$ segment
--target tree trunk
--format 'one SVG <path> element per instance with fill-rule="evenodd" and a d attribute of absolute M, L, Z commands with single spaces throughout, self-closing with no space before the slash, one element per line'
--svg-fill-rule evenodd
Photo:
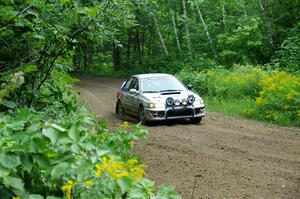
<path fill-rule="evenodd" d="M 185 26 L 186 34 L 187 41 L 187 45 L 190 56 L 192 57 L 192 52 L 191 48 L 190 35 L 187 23 L 186 20 L 187 22 L 187 17 L 186 4 L 185 0 L 182 0 L 182 5 L 184 20 L 185 24 L 184 22 Z"/>
<path fill-rule="evenodd" d="M 216 54 L 216 52 L 214 48 L 212 39 L 211 38 L 206 24 L 204 20 L 200 9 L 198 5 L 196 3 L 196 7 L 199 17 L 200 17 L 200 21 L 201 21 L 204 27 L 205 32 L 208 40 L 210 44 L 210 46 L 213 52 L 215 57 L 217 57 Z"/>
<path fill-rule="evenodd" d="M 120 61 L 121 63 L 121 55 L 120 57 L 121 52 L 120 47 L 114 44 L 113 51 L 113 61 L 115 70 L 120 70 L 121 68 Z"/>
<path fill-rule="evenodd" d="M 128 30 L 128 34 L 127 49 L 127 66 L 130 66 L 131 62 L 130 63 L 130 58 L 131 44 L 131 34 Z"/>
<path fill-rule="evenodd" d="M 164 41 L 159 28 L 155 14 L 153 14 L 154 25 L 155 25 L 157 31 L 160 41 L 161 45 L 163 48 L 166 55 L 168 55 L 168 52 Z"/>
<path fill-rule="evenodd" d="M 221 4 L 222 10 L 222 19 L 224 30 L 226 29 L 226 16 L 225 5 L 224 4 L 226 3 L 222 2 Z"/>
<path fill-rule="evenodd" d="M 177 47 L 179 51 L 181 50 L 180 45 L 179 38 L 178 37 L 176 25 L 174 15 L 172 12 L 172 22 L 175 35 Z"/>
<path fill-rule="evenodd" d="M 267 33 L 267 34 L 271 47 L 274 48 L 274 41 L 273 41 L 270 28 L 269 29 L 266 25 Z M 262 10 L 262 13 L 266 21 L 266 15 L 264 7 L 262 4 L 262 1 L 260 0 L 259 2 L 261 10 Z"/>

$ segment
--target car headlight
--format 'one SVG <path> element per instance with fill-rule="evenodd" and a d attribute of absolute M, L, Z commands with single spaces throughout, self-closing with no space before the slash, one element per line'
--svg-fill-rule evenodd
<path fill-rule="evenodd" d="M 155 104 L 154 103 L 150 103 L 146 106 L 149 108 L 155 108 Z"/>
<path fill-rule="evenodd" d="M 168 97 L 166 100 L 166 105 L 168 106 L 172 106 L 174 103 L 174 99 L 172 97 Z"/>
<path fill-rule="evenodd" d="M 195 101 L 195 97 L 193 95 L 189 95 L 187 99 L 188 104 L 193 104 Z"/>
<path fill-rule="evenodd" d="M 187 99 L 182 99 L 181 103 L 183 104 L 181 105 L 187 105 Z"/>

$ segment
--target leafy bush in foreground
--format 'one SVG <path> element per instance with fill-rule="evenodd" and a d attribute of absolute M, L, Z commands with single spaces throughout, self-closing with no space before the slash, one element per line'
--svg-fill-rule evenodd
<path fill-rule="evenodd" d="M 18 74 L 15 78 L 3 85 L 1 99 L 1 106 L 9 109 L 1 114 L 0 121 L 0 184 L 1 198 L 30 198 L 37 199 L 47 197 L 48 199 L 63 198 L 160 198 L 160 196 L 168 198 L 180 198 L 171 187 L 164 186 L 156 193 L 156 188 L 153 182 L 145 178 L 145 166 L 131 152 L 134 141 L 147 137 L 147 132 L 138 125 L 130 127 L 125 121 L 119 129 L 112 133 L 107 130 L 107 123 L 96 118 L 78 101 L 75 93 L 67 83 L 71 80 L 67 75 L 57 72 L 53 72 L 49 81 L 43 87 L 41 92 L 37 98 L 39 103 L 34 107 L 26 107 L 9 100 L 11 91 L 22 84 L 23 74 Z M 47 98 L 42 97 L 44 94 Z"/>
<path fill-rule="evenodd" d="M 195 90 L 204 96 L 216 97 L 221 101 L 225 99 L 238 99 L 242 104 L 244 99 L 251 99 L 253 102 L 252 108 L 248 108 L 243 111 L 245 116 L 263 120 L 271 121 L 277 123 L 287 125 L 300 125 L 300 76 L 289 74 L 290 73 L 275 70 L 271 71 L 266 71 L 259 68 L 237 66 L 231 70 L 228 70 L 220 68 L 197 72 L 191 72 L 191 69 L 186 69 L 181 71 L 177 76 L 184 82 L 193 84 Z"/>

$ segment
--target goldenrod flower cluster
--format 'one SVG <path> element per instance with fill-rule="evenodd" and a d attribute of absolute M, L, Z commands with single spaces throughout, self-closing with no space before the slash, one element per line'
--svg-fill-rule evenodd
<path fill-rule="evenodd" d="M 122 128 L 128 128 L 129 127 L 129 123 L 126 121 L 124 121 L 121 125 Z"/>
<path fill-rule="evenodd" d="M 125 177 L 130 177 L 134 179 L 141 179 L 145 174 L 144 168 L 146 168 L 146 165 L 142 164 L 141 165 L 137 165 L 137 160 L 133 159 L 130 159 L 125 163 L 114 159 L 116 158 L 112 156 L 107 159 L 107 157 L 103 157 L 102 160 L 102 165 L 98 164 L 96 165 L 97 171 L 96 176 L 99 178 L 103 170 L 109 174 L 109 175 L 116 179 L 119 179 Z M 102 170 L 101 171 L 101 172 L 98 171 Z"/>
<path fill-rule="evenodd" d="M 61 188 L 63 192 L 67 194 L 68 199 L 71 199 L 72 197 L 72 190 L 75 183 L 71 180 L 69 180 L 67 185 L 65 185 Z"/>

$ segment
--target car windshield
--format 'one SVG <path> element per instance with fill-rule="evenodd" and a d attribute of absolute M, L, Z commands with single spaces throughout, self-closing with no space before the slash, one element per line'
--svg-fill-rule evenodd
<path fill-rule="evenodd" d="M 159 92 L 179 91 L 186 90 L 185 86 L 173 76 L 168 76 L 164 77 L 159 77 L 143 78 L 141 81 L 141 86 L 142 92 L 146 93 Z"/>

